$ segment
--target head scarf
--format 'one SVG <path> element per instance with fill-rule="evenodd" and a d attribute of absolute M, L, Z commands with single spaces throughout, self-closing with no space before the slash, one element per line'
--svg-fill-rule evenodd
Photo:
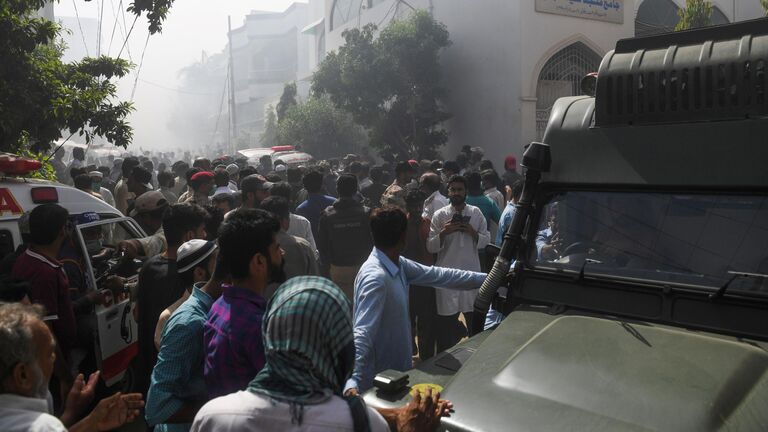
<path fill-rule="evenodd" d="M 290 403 L 295 420 L 301 422 L 301 407 L 306 404 L 322 403 L 333 394 L 341 396 L 345 382 L 351 375 L 354 364 L 354 350 L 352 316 L 352 308 L 349 300 L 333 282 L 322 277 L 304 276 L 293 278 L 280 286 L 269 302 L 262 326 L 263 341 L 266 358 L 265 366 L 250 384 L 248 390 Z"/>

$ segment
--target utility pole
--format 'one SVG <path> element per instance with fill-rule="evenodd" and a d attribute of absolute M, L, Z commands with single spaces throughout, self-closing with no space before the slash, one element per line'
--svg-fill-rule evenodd
<path fill-rule="evenodd" d="M 229 52 L 229 96 L 230 126 L 231 130 L 229 142 L 229 149 L 232 155 L 236 151 L 235 147 L 236 147 L 235 143 L 238 135 L 237 130 L 236 108 L 235 99 L 234 72 L 232 40 L 231 16 L 228 16 L 228 30 Z"/>

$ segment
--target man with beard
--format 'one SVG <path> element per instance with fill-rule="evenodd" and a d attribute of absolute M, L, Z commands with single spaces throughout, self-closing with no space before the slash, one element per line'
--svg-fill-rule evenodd
<path fill-rule="evenodd" d="M 113 430 L 136 418 L 143 403 L 140 394 L 115 394 L 100 401 L 92 412 L 73 425 L 74 420 L 82 415 L 82 409 L 92 401 L 96 374 L 85 385 L 82 375 L 78 377 L 75 388 L 70 394 L 61 421 L 51 414 L 51 404 L 47 401 L 49 381 L 52 375 L 56 357 L 57 345 L 52 333 L 42 319 L 43 307 L 39 305 L 30 306 L 16 303 L 0 305 L 0 401 L 0 430 L 5 432 L 38 431 L 67 431 L 65 424 L 69 425 L 71 431 L 98 431 Z"/>
<path fill-rule="evenodd" d="M 480 209 L 465 202 L 468 182 L 463 176 L 455 175 L 448 182 L 448 190 L 450 205 L 436 211 L 432 219 L 429 237 L 427 243 L 427 250 L 431 253 L 437 254 L 436 266 L 473 271 L 481 271 L 478 249 L 483 249 L 489 243 L 490 238 L 485 217 Z M 459 292 L 447 289 L 448 287 L 436 284 L 437 318 L 437 328 L 445 329 L 437 334 L 437 353 L 456 344 L 466 333 L 466 328 L 458 321 L 459 313 L 463 313 L 466 322 L 470 322 L 477 290 Z"/>
<path fill-rule="evenodd" d="M 281 226 L 277 218 L 265 210 L 241 208 L 229 214 L 220 227 L 218 240 L 221 260 L 230 273 L 232 284 L 222 285 L 222 295 L 212 306 L 204 327 L 204 338 L 206 353 L 204 372 L 209 397 L 213 398 L 245 389 L 253 378 L 264 367 L 265 359 L 261 329 L 267 302 L 265 291 L 270 283 L 281 283 L 286 279 L 283 267 L 283 252 L 277 240 L 277 236 Z"/>

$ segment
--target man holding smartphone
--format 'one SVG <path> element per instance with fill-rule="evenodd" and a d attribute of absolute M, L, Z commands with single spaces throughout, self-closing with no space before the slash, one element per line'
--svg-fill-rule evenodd
<path fill-rule="evenodd" d="M 448 180 L 448 193 L 450 205 L 436 211 L 432 219 L 427 248 L 429 252 L 438 254 L 435 266 L 480 272 L 481 271 L 478 249 L 482 249 L 489 243 L 490 237 L 485 218 L 479 208 L 466 204 L 467 182 L 463 176 L 455 175 Z M 464 313 L 465 322 L 470 322 L 473 305 L 478 290 L 457 291 L 436 287 L 437 323 L 435 327 L 437 334 L 437 352 L 447 349 L 456 344 L 466 333 L 466 328 L 459 320 L 459 314 Z"/>

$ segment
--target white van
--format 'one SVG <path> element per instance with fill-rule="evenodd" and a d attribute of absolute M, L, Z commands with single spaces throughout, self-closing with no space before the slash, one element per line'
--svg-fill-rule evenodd
<path fill-rule="evenodd" d="M 101 226 L 103 247 L 116 248 L 119 240 L 145 237 L 145 233 L 133 219 L 123 216 L 118 210 L 95 197 L 72 187 L 53 182 L 19 177 L 3 177 L 0 173 L 0 258 L 13 253 L 22 242 L 18 222 L 21 215 L 42 204 L 53 203 L 61 205 L 73 216 L 92 211 L 100 216 L 99 221 L 76 226 L 74 242 L 81 255 L 83 264 L 82 270 L 88 288 L 100 290 L 102 282 L 110 272 L 112 266 L 108 262 L 95 266 L 87 252 L 83 230 Z M 138 354 L 137 326 L 131 312 L 130 298 L 116 298 L 111 306 L 96 306 L 95 311 L 98 328 L 95 342 L 97 363 L 107 387 L 117 384 L 129 388 L 133 380 L 129 370 L 130 361 Z M 34 171 L 36 162 L 7 155 L 0 155 L 0 172 L 23 175 L 25 166 L 29 168 L 28 172 Z M 137 274 L 124 275 L 129 281 L 136 280 Z"/>

